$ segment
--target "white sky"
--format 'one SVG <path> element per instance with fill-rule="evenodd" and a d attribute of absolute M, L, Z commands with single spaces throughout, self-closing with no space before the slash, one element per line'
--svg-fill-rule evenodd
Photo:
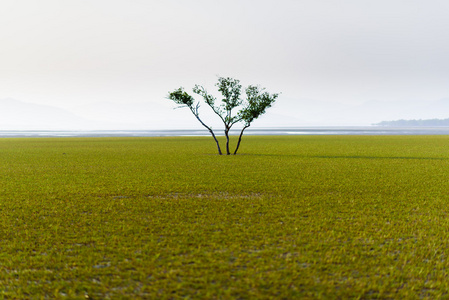
<path fill-rule="evenodd" d="M 230 0 L 226 1 L 206 0 L 63 0 L 1 0 L 0 5 L 0 99 L 11 98 L 27 102 L 71 108 L 96 102 L 111 102 L 124 104 L 145 103 L 154 104 L 154 113 L 160 114 L 162 107 L 172 107 L 164 97 L 169 91 L 181 86 L 189 88 L 196 83 L 212 86 L 218 75 L 240 78 L 243 85 L 260 84 L 272 92 L 282 92 L 275 110 L 277 114 L 292 113 L 292 108 L 304 110 L 314 103 L 360 105 L 369 101 L 412 103 L 425 103 L 449 97 L 449 0 Z M 170 119 L 172 110 L 163 111 Z"/>

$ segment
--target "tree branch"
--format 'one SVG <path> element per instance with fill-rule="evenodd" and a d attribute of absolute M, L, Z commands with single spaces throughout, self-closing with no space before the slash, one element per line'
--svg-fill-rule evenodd
<path fill-rule="evenodd" d="M 212 129 L 208 126 L 200 119 L 199 114 L 199 104 L 198 102 L 195 108 L 191 107 L 190 108 L 191 111 L 197 119 L 204 127 L 208 129 L 215 141 L 218 149 L 219 155 L 222 155 L 222 152 L 218 141 Z"/>
<path fill-rule="evenodd" d="M 239 136 L 238 142 L 235 150 L 233 154 L 236 155 L 236 154 L 238 150 L 242 139 L 243 133 L 246 128 L 250 127 L 250 124 L 246 124 L 248 125 L 245 125 L 241 131 L 240 135 Z"/>

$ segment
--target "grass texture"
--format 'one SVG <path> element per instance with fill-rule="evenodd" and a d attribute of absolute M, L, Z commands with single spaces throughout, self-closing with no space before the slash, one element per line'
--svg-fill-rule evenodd
<path fill-rule="evenodd" d="M 68 138 L 0 139 L 0 298 L 11 299 L 285 299 L 302 298 L 319 299 L 352 298 L 370 299 L 385 298 L 429 299 L 448 298 L 449 280 L 449 136 L 246 136 L 243 141 L 240 156 L 218 156 L 212 139 L 204 137 L 148 138 Z"/>

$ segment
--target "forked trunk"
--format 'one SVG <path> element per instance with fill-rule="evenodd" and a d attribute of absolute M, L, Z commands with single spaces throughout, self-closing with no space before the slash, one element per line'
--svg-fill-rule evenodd
<path fill-rule="evenodd" d="M 235 156 L 239 148 L 241 141 L 244 130 L 250 126 L 251 125 L 247 125 L 243 127 L 239 136 L 238 142 L 236 148 L 234 152 L 234 154 Z"/>
<path fill-rule="evenodd" d="M 227 128 L 225 129 L 226 143 L 226 154 L 229 155 L 230 155 L 229 146 L 229 128 Z"/>

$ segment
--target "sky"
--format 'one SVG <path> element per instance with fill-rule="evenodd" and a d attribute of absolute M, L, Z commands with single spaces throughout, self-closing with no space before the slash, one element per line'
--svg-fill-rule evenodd
<path fill-rule="evenodd" d="M 119 119 L 117 111 L 122 111 L 124 123 L 135 119 L 142 127 L 180 128 L 198 126 L 187 110 L 178 109 L 165 98 L 170 91 L 182 86 L 189 90 L 196 84 L 202 84 L 212 92 L 218 76 L 238 78 L 244 86 L 258 83 L 270 92 L 281 92 L 277 102 L 259 122 L 263 126 L 367 125 L 390 118 L 416 118 L 449 117 L 441 108 L 449 96 L 449 40 L 447 36 L 449 5 L 447 0 L 281 0 L 183 1 L 179 0 L 1 0 L 0 8 L 0 99 L 12 99 L 28 103 L 58 107 L 86 118 L 108 121 Z M 202 107 L 203 113 L 207 115 L 207 107 Z"/>

